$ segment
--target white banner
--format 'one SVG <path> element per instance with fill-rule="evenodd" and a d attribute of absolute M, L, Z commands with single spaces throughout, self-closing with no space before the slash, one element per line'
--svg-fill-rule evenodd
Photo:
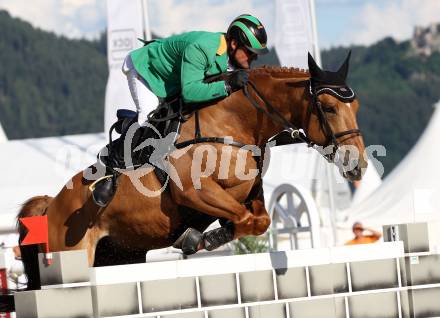
<path fill-rule="evenodd" d="M 132 100 L 125 75 L 121 71 L 122 64 L 128 53 L 142 45 L 138 38 L 151 38 L 148 26 L 146 0 L 107 0 L 107 42 L 108 46 L 107 50 L 109 70 L 109 76 L 106 89 L 104 127 L 106 133 L 116 119 L 116 112 L 118 108 L 123 108 L 135 110 L 135 106 Z M 144 36 L 144 27 L 146 31 Z"/>
<path fill-rule="evenodd" d="M 275 50 L 282 66 L 296 67 L 308 70 L 307 52 L 311 53 L 317 63 L 321 65 L 320 53 L 318 49 L 314 0 L 276 0 L 275 16 L 276 26 Z M 305 185 L 315 196 L 315 200 L 319 208 L 329 208 L 332 217 L 329 222 L 333 228 L 333 239 L 336 240 L 336 230 L 334 219 L 336 207 L 340 209 L 345 208 L 349 205 L 351 196 L 348 182 L 338 175 L 335 167 L 327 164 L 317 151 L 309 151 L 303 154 L 305 159 L 290 173 L 283 168 L 282 173 L 284 177 L 295 179 L 287 183 Z M 288 156 L 289 152 L 305 145 L 290 145 L 273 148 L 273 161 L 264 179 L 265 193 L 273 189 L 274 185 L 278 185 L 283 182 L 280 177 L 271 172 L 271 167 L 276 170 L 280 167 L 286 167 L 286 164 L 280 161 L 282 157 Z M 306 175 L 302 179 L 297 173 L 302 171 L 312 172 L 313 176 Z"/>
<path fill-rule="evenodd" d="M 315 28 L 314 5 L 312 0 L 276 0 L 276 7 L 275 11 L 276 17 L 276 31 L 275 48 L 279 59 L 282 66 L 296 67 L 308 69 L 307 62 L 307 51 L 312 54 L 319 64 L 320 60 L 319 53 L 317 47 L 317 38 Z"/>

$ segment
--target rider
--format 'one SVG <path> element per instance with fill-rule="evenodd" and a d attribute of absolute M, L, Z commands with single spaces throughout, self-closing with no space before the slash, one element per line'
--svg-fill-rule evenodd
<path fill-rule="evenodd" d="M 148 122 L 148 114 L 157 107 L 164 98 L 176 95 L 180 93 L 185 103 L 198 103 L 226 97 L 233 92 L 242 88 L 248 82 L 248 73 L 242 70 L 248 69 L 258 55 L 267 53 L 267 36 L 264 26 L 257 18 L 249 14 L 242 14 L 233 20 L 226 33 L 197 31 L 189 32 L 149 42 L 143 47 L 130 52 L 123 64 L 122 71 L 126 74 L 129 88 L 137 110 L 138 116 L 137 120 L 140 126 L 146 126 Z M 114 179 L 105 178 L 94 185 L 93 196 L 96 203 L 102 207 L 106 206 L 114 194 Z M 215 75 L 238 69 L 225 81 L 205 83 L 204 79 L 208 76 Z"/>
<path fill-rule="evenodd" d="M 158 106 L 161 99 L 181 93 L 184 103 L 197 103 L 225 97 L 234 91 L 239 89 L 247 82 L 247 72 L 236 72 L 227 82 L 223 81 L 208 83 L 203 83 L 204 77 L 238 69 L 249 69 L 252 61 L 259 55 L 267 52 L 266 44 L 267 40 L 266 32 L 260 21 L 252 15 L 244 14 L 233 20 L 226 34 L 220 33 L 193 31 L 154 41 L 143 47 L 133 51 L 126 57 L 122 70 L 126 74 L 130 91 L 138 112 L 138 122 L 142 127 L 148 120 L 147 115 Z"/>

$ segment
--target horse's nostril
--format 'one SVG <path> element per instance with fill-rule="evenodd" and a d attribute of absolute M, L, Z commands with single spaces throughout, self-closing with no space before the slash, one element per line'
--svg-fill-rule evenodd
<path fill-rule="evenodd" d="M 356 167 L 349 171 L 345 174 L 345 177 L 349 177 L 348 178 L 353 181 L 362 179 L 362 168 L 360 166 L 356 166 Z"/>
<path fill-rule="evenodd" d="M 356 166 L 356 168 L 354 170 L 354 174 L 355 176 L 358 180 L 362 178 L 362 168 L 360 166 Z"/>

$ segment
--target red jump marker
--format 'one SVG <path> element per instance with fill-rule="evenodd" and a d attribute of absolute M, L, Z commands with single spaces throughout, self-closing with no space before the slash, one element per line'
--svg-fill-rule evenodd
<path fill-rule="evenodd" d="M 45 262 L 48 266 L 52 264 L 52 254 L 49 249 L 48 232 L 48 226 L 47 215 L 43 216 L 36 216 L 20 218 L 19 221 L 28 229 L 28 233 L 23 240 L 20 245 L 45 244 L 44 249 L 45 247 Z"/>

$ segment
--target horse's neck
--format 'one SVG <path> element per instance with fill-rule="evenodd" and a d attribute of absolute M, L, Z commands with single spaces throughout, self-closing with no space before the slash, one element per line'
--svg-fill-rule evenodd
<path fill-rule="evenodd" d="M 200 121 L 202 136 L 217 137 L 231 137 L 236 141 L 247 144 L 262 145 L 266 143 L 269 138 L 282 131 L 284 128 L 280 122 L 269 117 L 262 112 L 256 109 L 242 92 L 237 92 L 215 104 L 200 111 Z M 251 78 L 259 91 L 276 110 L 287 120 L 295 125 L 296 127 L 301 128 L 304 105 L 304 86 L 292 87 L 285 84 L 292 79 L 265 77 L 259 77 Z M 192 118 L 185 127 L 187 128 L 182 131 L 182 140 L 191 139 L 194 135 L 194 123 Z M 258 104 L 270 112 L 269 108 L 261 99 L 256 96 L 254 91 L 250 88 L 249 92 Z"/>
<path fill-rule="evenodd" d="M 266 88 L 264 91 L 264 96 L 275 110 L 296 127 L 302 128 L 304 115 L 308 104 L 306 90 L 308 79 L 308 77 L 291 78 L 286 76 L 287 77 L 274 78 L 272 77 L 257 79 L 258 87 Z M 263 104 L 266 109 L 269 110 L 267 106 Z"/>
<path fill-rule="evenodd" d="M 276 78 L 263 76 L 253 78 L 256 87 L 261 94 L 270 104 L 270 106 L 266 105 L 264 101 L 257 97 L 254 91 L 250 87 L 249 91 L 253 98 L 260 106 L 268 111 L 273 117 L 271 118 L 256 109 L 243 93 L 236 93 L 224 102 L 230 107 L 235 108 L 240 117 L 244 119 L 239 123 L 241 126 L 241 131 L 252 132 L 252 134 L 255 144 L 264 144 L 271 137 L 282 131 L 284 128 L 280 121 L 276 119 L 277 115 L 269 109 L 272 107 L 284 118 L 298 128 L 303 128 L 303 121 L 307 104 L 305 91 L 305 87 L 302 83 L 306 79 Z"/>

